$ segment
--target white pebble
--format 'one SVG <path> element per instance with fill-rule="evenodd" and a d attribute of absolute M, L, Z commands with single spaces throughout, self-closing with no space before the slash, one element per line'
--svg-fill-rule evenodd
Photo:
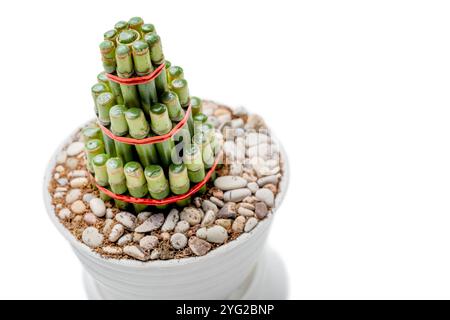
<path fill-rule="evenodd" d="M 71 212 L 68 208 L 64 208 L 59 211 L 58 215 L 60 219 L 65 220 L 69 218 L 70 218 L 71 214 Z"/>
<path fill-rule="evenodd" d="M 175 227 L 175 232 L 178 233 L 183 233 L 187 232 L 190 228 L 190 226 L 188 222 L 183 220 L 184 221 L 179 221 Z"/>
<path fill-rule="evenodd" d="M 102 248 L 102 251 L 107 254 L 122 254 L 122 248 L 118 247 L 108 246 Z"/>
<path fill-rule="evenodd" d="M 119 223 L 115 225 L 114 226 L 109 235 L 108 240 L 111 242 L 115 242 L 122 236 L 125 231 L 125 229 L 123 225 Z"/>
<path fill-rule="evenodd" d="M 146 261 L 150 259 L 150 255 L 148 254 L 142 249 L 136 246 L 125 246 L 123 250 L 124 253 L 134 258 L 142 261 Z"/>
<path fill-rule="evenodd" d="M 180 219 L 186 221 L 192 226 L 193 226 L 200 223 L 202 219 L 202 215 L 199 209 L 191 207 L 185 207 L 180 214 Z"/>
<path fill-rule="evenodd" d="M 149 251 L 153 249 L 158 245 L 159 241 L 157 237 L 155 236 L 150 235 L 142 238 L 139 242 L 140 247 L 147 251 Z"/>
<path fill-rule="evenodd" d="M 83 216 L 83 220 L 89 225 L 94 225 L 97 221 L 97 220 L 96 216 L 89 212 L 87 213 Z"/>
<path fill-rule="evenodd" d="M 213 196 L 211 198 L 210 196 L 210 201 L 216 205 L 218 207 L 222 207 L 224 206 L 224 202 L 221 200 Z"/>
<path fill-rule="evenodd" d="M 66 162 L 67 157 L 67 153 L 64 151 L 63 151 L 59 153 L 56 158 L 56 163 L 58 164 L 62 164 Z"/>
<path fill-rule="evenodd" d="M 207 237 L 207 229 L 204 227 L 200 228 L 199 228 L 196 233 L 196 236 L 201 239 L 206 239 Z"/>
<path fill-rule="evenodd" d="M 64 192 L 56 192 L 55 194 L 54 192 L 53 198 L 58 199 L 60 199 L 64 197 Z"/>
<path fill-rule="evenodd" d="M 126 228 L 132 231 L 133 231 L 136 225 L 136 217 L 132 214 L 128 212 L 123 211 L 116 214 L 115 219 L 120 223 Z"/>
<path fill-rule="evenodd" d="M 152 251 L 150 255 L 150 259 L 152 260 L 155 260 L 159 258 L 160 256 L 160 251 L 159 249 L 156 249 L 152 250 Z"/>
<path fill-rule="evenodd" d="M 172 247 L 178 250 L 183 249 L 187 244 L 187 238 L 184 234 L 180 233 L 176 233 L 172 235 L 170 240 Z"/>
<path fill-rule="evenodd" d="M 249 218 L 245 225 L 244 230 L 245 232 L 249 232 L 254 229 L 254 228 L 257 224 L 259 220 L 253 217 L 252 217 L 250 218 Z"/>
<path fill-rule="evenodd" d="M 85 203 L 89 203 L 89 201 L 95 197 L 92 193 L 87 193 L 83 195 L 82 199 Z"/>
<path fill-rule="evenodd" d="M 94 214 L 98 217 L 102 217 L 105 216 L 106 212 L 106 207 L 104 201 L 99 198 L 94 198 L 89 201 L 89 205 L 93 213 Z"/>
<path fill-rule="evenodd" d="M 206 240 L 209 242 L 221 244 L 225 242 L 228 238 L 228 234 L 226 230 L 226 229 L 221 226 L 217 225 L 216 225 L 207 229 L 207 236 Z"/>
<path fill-rule="evenodd" d="M 257 192 L 256 191 L 260 188 L 259 187 L 258 183 L 254 182 L 249 182 L 247 185 L 247 187 L 253 194 Z"/>
<path fill-rule="evenodd" d="M 106 218 L 109 219 L 114 219 L 115 215 L 114 211 L 110 208 L 109 207 L 106 211 Z"/>
<path fill-rule="evenodd" d="M 172 231 L 175 227 L 177 223 L 179 220 L 179 213 L 177 209 L 172 209 L 169 213 L 165 220 L 165 221 L 162 227 L 161 226 L 161 231 L 164 232 Z"/>
<path fill-rule="evenodd" d="M 63 166 L 62 165 L 58 165 L 55 169 L 55 171 L 59 173 L 63 173 L 65 170 Z"/>
<path fill-rule="evenodd" d="M 205 215 L 201 223 L 202 228 L 203 227 L 208 226 L 213 224 L 216 217 L 216 215 L 213 210 L 208 210 L 205 214 Z"/>
<path fill-rule="evenodd" d="M 245 187 L 247 185 L 247 181 L 243 178 L 238 176 L 223 176 L 218 178 L 214 181 L 214 185 L 218 188 L 225 191 L 237 189 Z"/>
<path fill-rule="evenodd" d="M 58 185 L 62 186 L 66 186 L 68 183 L 68 179 L 64 178 L 61 178 L 57 179 L 57 181 Z"/>
<path fill-rule="evenodd" d="M 239 176 L 241 175 L 243 171 L 243 167 L 241 163 L 232 163 L 230 167 L 230 175 L 235 176 Z"/>
<path fill-rule="evenodd" d="M 274 195 L 271 190 L 270 190 L 266 188 L 261 188 L 263 189 L 259 189 L 255 194 L 256 198 L 261 201 L 265 202 L 267 206 L 272 207 L 273 207 L 274 203 Z"/>
<path fill-rule="evenodd" d="M 74 170 L 68 173 L 69 177 L 73 178 L 86 177 L 88 176 L 88 174 L 86 170 Z"/>
<path fill-rule="evenodd" d="M 136 227 L 135 231 L 143 233 L 152 231 L 158 229 L 163 225 L 164 221 L 164 215 L 161 213 L 157 214 L 152 215 L 140 225 Z"/>
<path fill-rule="evenodd" d="M 253 193 L 248 189 L 247 188 L 243 188 L 239 189 L 231 190 L 224 193 L 224 201 L 229 202 L 237 202 L 242 200 L 248 196 L 249 196 Z"/>
<path fill-rule="evenodd" d="M 266 143 L 270 141 L 270 138 L 266 135 L 261 133 L 255 132 L 249 132 L 246 136 L 246 146 L 248 147 L 252 147 L 257 145 L 260 144 Z"/>
<path fill-rule="evenodd" d="M 140 212 L 137 216 L 137 223 L 140 224 L 141 224 L 146 220 L 152 215 L 152 212 L 151 212 L 143 211 L 145 212 Z"/>
<path fill-rule="evenodd" d="M 246 217 L 250 217 L 254 216 L 254 212 L 248 209 L 243 207 L 239 207 L 238 212 L 241 215 Z"/>
<path fill-rule="evenodd" d="M 76 169 L 76 168 L 78 165 L 78 159 L 74 158 L 68 158 L 66 161 L 66 166 L 70 169 Z"/>
<path fill-rule="evenodd" d="M 73 188 L 80 188 L 85 187 L 88 183 L 88 179 L 86 178 L 75 178 L 70 181 L 70 186 Z"/>
<path fill-rule="evenodd" d="M 202 204 L 202 209 L 206 212 L 210 210 L 211 210 L 215 213 L 217 213 L 219 210 L 216 204 L 215 204 L 209 200 L 204 200 Z"/>
<path fill-rule="evenodd" d="M 133 234 L 129 233 L 130 234 L 123 235 L 117 242 L 118 245 L 123 246 L 128 244 L 132 242 L 133 240 Z"/>
<path fill-rule="evenodd" d="M 84 148 L 84 144 L 81 142 L 77 141 L 72 143 L 68 146 L 66 153 L 67 152 L 68 157 L 69 156 L 75 156 L 82 152 Z"/>
<path fill-rule="evenodd" d="M 232 229 L 234 232 L 241 233 L 244 231 L 244 228 L 246 220 L 245 217 L 241 216 L 238 216 L 234 221 L 232 225 Z"/>
<path fill-rule="evenodd" d="M 234 128 L 242 128 L 244 126 L 244 122 L 242 118 L 236 118 L 238 119 L 233 119 L 231 122 L 231 127 Z"/>
<path fill-rule="evenodd" d="M 106 219 L 105 222 L 104 226 L 102 230 L 103 234 L 107 235 L 110 234 L 111 231 L 113 226 L 114 226 L 114 220 L 110 219 Z"/>
<path fill-rule="evenodd" d="M 81 198 L 82 193 L 80 189 L 73 189 L 69 191 L 66 196 L 66 200 L 65 198 L 67 204 L 70 204 Z"/>
<path fill-rule="evenodd" d="M 261 178 L 257 180 L 257 184 L 261 187 L 267 184 L 277 184 L 280 176 L 278 175 L 269 175 L 271 176 L 266 176 Z"/>
<path fill-rule="evenodd" d="M 92 248 L 95 248 L 99 246 L 103 243 L 103 235 L 94 227 L 88 227 L 83 231 L 82 236 L 82 241 L 87 245 Z"/>
<path fill-rule="evenodd" d="M 83 201 L 79 200 L 76 200 L 71 206 L 71 211 L 77 214 L 81 214 L 81 213 L 85 212 L 86 208 L 86 206 Z"/>

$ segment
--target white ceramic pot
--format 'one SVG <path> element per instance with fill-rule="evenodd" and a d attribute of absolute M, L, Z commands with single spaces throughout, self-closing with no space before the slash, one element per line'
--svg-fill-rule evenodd
<path fill-rule="evenodd" d="M 55 213 L 48 187 L 57 154 L 73 139 L 70 135 L 60 146 L 52 157 L 47 168 L 44 181 L 44 197 L 48 215 L 56 227 L 71 245 L 88 275 L 88 294 L 91 298 L 114 299 L 231 299 L 242 298 L 248 288 L 254 286 L 256 265 L 263 251 L 273 218 L 272 214 L 260 222 L 251 232 L 243 234 L 236 239 L 210 252 L 204 256 L 170 260 L 142 262 L 133 260 L 108 259 L 104 258 L 76 239 L 60 222 Z M 274 213 L 279 207 L 287 189 L 289 172 L 285 153 L 282 149 L 282 155 L 284 162 L 284 174 L 280 184 L 280 191 L 276 198 Z"/>

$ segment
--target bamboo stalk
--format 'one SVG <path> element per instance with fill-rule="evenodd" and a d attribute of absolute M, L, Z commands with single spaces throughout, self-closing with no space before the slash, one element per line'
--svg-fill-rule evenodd
<path fill-rule="evenodd" d="M 168 69 L 167 73 L 168 75 L 168 79 L 169 83 L 173 83 L 171 82 L 177 79 L 184 79 L 184 71 L 181 67 L 177 66 L 170 66 Z"/>
<path fill-rule="evenodd" d="M 113 41 L 109 40 L 105 40 L 101 42 L 99 46 L 102 58 L 102 61 L 105 72 L 109 73 L 113 73 L 116 69 L 115 49 L 115 45 Z"/>
<path fill-rule="evenodd" d="M 201 113 L 197 113 L 194 117 L 193 115 L 194 127 L 194 135 L 202 133 L 202 129 L 208 118 L 205 114 Z"/>
<path fill-rule="evenodd" d="M 101 130 L 99 127 L 95 126 L 88 126 L 90 127 L 83 128 L 82 131 L 83 142 L 85 143 L 90 140 L 93 139 L 98 139 L 102 140 L 102 137 Z"/>
<path fill-rule="evenodd" d="M 117 68 L 117 73 L 119 77 L 124 78 L 128 78 L 132 77 L 134 72 L 131 51 L 128 46 L 124 45 L 119 45 L 116 50 Z M 125 105 L 128 107 L 140 107 L 140 101 L 138 93 L 136 86 L 130 85 L 120 85 L 121 90 Z M 125 33 L 124 30 L 119 36 Z"/>
<path fill-rule="evenodd" d="M 167 107 L 163 104 L 157 103 L 150 108 L 151 128 L 154 133 L 158 135 L 163 135 L 169 133 L 172 128 L 172 123 L 169 117 Z M 172 150 L 174 146 L 174 143 L 172 139 L 167 140 L 156 144 L 156 148 L 158 152 L 161 161 L 164 167 L 168 167 L 171 162 Z"/>
<path fill-rule="evenodd" d="M 85 149 L 86 153 L 87 163 L 88 170 L 92 173 L 94 172 L 93 170 L 92 161 L 93 157 L 99 154 L 104 153 L 105 153 L 104 145 L 101 139 L 89 139 L 85 144 Z"/>
<path fill-rule="evenodd" d="M 102 131 L 102 137 L 104 144 L 105 148 L 105 152 L 111 157 L 115 157 L 117 154 L 114 140 L 112 139 Z"/>
<path fill-rule="evenodd" d="M 109 89 L 105 84 L 101 83 L 97 83 L 91 87 L 91 92 L 94 102 L 94 110 L 96 115 L 98 116 L 98 112 L 97 99 L 100 94 L 109 91 Z"/>
<path fill-rule="evenodd" d="M 130 108 L 125 111 L 125 118 L 128 125 L 129 132 L 130 136 L 136 139 L 142 139 L 148 136 L 149 132 L 150 132 L 150 128 L 143 112 L 140 108 Z"/>
<path fill-rule="evenodd" d="M 212 167 L 214 163 L 215 159 L 213 150 L 211 146 L 208 138 L 205 134 L 201 133 L 194 135 L 193 140 L 193 142 L 201 148 L 203 162 L 206 169 L 208 169 Z"/>
<path fill-rule="evenodd" d="M 117 157 L 114 157 L 107 160 L 106 165 L 107 172 L 108 176 L 108 182 L 110 186 L 112 191 L 116 194 L 125 194 L 127 191 L 126 180 L 124 172 L 123 163 L 121 159 Z M 130 205 L 126 202 L 115 199 L 115 203 L 118 208 L 122 210 L 126 210 Z"/>
<path fill-rule="evenodd" d="M 134 62 L 134 68 L 137 76 L 145 76 L 150 74 L 154 69 L 150 57 L 149 49 L 148 45 L 145 41 L 139 40 L 133 43 L 132 48 L 132 54 Z M 155 81 L 150 81 L 150 82 L 143 84 L 138 85 L 139 95 L 141 99 L 142 107 L 147 116 L 149 116 L 149 112 L 150 106 L 158 101 L 157 91 L 155 85 Z"/>
<path fill-rule="evenodd" d="M 141 28 L 141 30 L 144 35 L 149 34 L 156 34 L 156 30 L 154 25 L 152 24 L 146 23 L 148 24 L 143 24 Z"/>
<path fill-rule="evenodd" d="M 205 177 L 205 170 L 200 147 L 196 144 L 190 144 L 186 149 L 184 153 L 184 163 L 186 166 L 188 172 L 188 176 L 191 182 L 194 184 L 201 182 Z M 206 190 L 206 186 L 203 186 L 199 191 L 199 193 L 204 193 Z"/>
<path fill-rule="evenodd" d="M 185 114 L 184 110 L 182 108 L 177 95 L 172 91 L 166 91 L 162 94 L 161 99 L 162 103 L 166 105 L 168 110 L 170 120 L 177 122 L 182 120 Z"/>
<path fill-rule="evenodd" d="M 106 162 L 109 158 L 109 155 L 105 154 L 99 154 L 95 156 L 94 156 L 92 160 L 93 167 L 95 176 L 95 180 L 97 184 L 106 188 L 108 188 L 109 185 L 107 172 L 106 167 Z M 99 191 L 100 197 L 103 201 L 107 201 L 111 198 L 103 192 Z"/>
<path fill-rule="evenodd" d="M 169 168 L 169 182 L 170 188 L 173 193 L 177 195 L 181 195 L 186 193 L 189 191 L 190 185 L 189 179 L 186 166 L 182 163 L 183 164 L 171 164 Z M 186 206 L 190 201 L 190 197 L 183 200 L 177 201 L 177 205 L 182 206 Z"/>
<path fill-rule="evenodd" d="M 117 30 L 113 29 L 109 30 L 104 33 L 104 40 L 109 40 L 115 42 L 118 34 Z"/>
<path fill-rule="evenodd" d="M 196 114 L 201 113 L 202 113 L 203 109 L 202 101 L 200 98 L 193 96 L 190 97 L 191 108 L 193 116 L 194 118 Z"/>
<path fill-rule="evenodd" d="M 98 115 L 98 119 L 101 124 L 107 127 L 110 123 L 110 117 L 109 115 L 110 109 L 116 104 L 114 96 L 111 92 L 105 92 L 100 94 L 97 98 L 96 103 L 97 101 Z"/>
<path fill-rule="evenodd" d="M 128 124 L 125 117 L 126 107 L 122 105 L 114 105 L 110 110 L 110 114 L 111 124 L 110 129 L 113 134 L 117 136 L 126 136 L 128 133 Z M 133 150 L 132 146 L 118 141 L 114 141 L 116 152 L 117 157 L 120 157 L 125 163 L 134 160 L 133 154 Z"/>
<path fill-rule="evenodd" d="M 97 78 L 98 82 L 104 84 L 109 90 L 107 91 L 111 91 L 110 85 L 109 84 L 109 80 L 106 75 L 106 73 L 104 70 L 97 75 Z"/>
<path fill-rule="evenodd" d="M 176 79 L 171 82 L 171 84 L 172 90 L 177 94 L 181 105 L 183 108 L 187 108 L 189 106 L 190 100 L 189 90 L 187 81 L 184 79 Z M 192 112 L 191 112 L 188 119 L 188 122 L 189 130 L 192 137 L 194 134 L 194 129 Z"/>
<path fill-rule="evenodd" d="M 160 160 L 159 159 L 155 144 L 147 144 L 143 145 L 135 145 L 135 148 L 137 152 L 140 162 L 145 168 L 146 166 L 154 164 L 158 164 Z"/>
<path fill-rule="evenodd" d="M 166 198 L 170 193 L 170 189 L 168 181 L 164 174 L 164 171 L 161 166 L 157 165 L 150 165 L 145 167 L 145 171 L 144 172 L 147 183 L 147 186 L 150 193 L 150 196 L 154 199 L 160 200 Z"/>
<path fill-rule="evenodd" d="M 150 50 L 150 54 L 152 62 L 156 65 L 160 65 L 160 64 L 164 63 L 164 56 L 160 37 L 156 34 L 150 33 L 144 36 L 144 40 L 148 43 Z"/>
<path fill-rule="evenodd" d="M 135 161 L 127 162 L 124 168 L 124 172 L 126 180 L 127 187 L 129 192 L 131 196 L 138 198 L 143 198 L 147 195 L 148 191 L 147 184 L 141 164 Z M 133 204 L 134 208 L 135 208 L 136 212 L 140 212 L 147 208 L 147 205 Z"/>
<path fill-rule="evenodd" d="M 114 26 L 114 27 L 117 31 L 119 33 L 124 30 L 128 29 L 128 22 L 126 21 L 121 21 L 117 22 Z"/>
<path fill-rule="evenodd" d="M 134 17 L 130 19 L 128 23 L 130 28 L 137 31 L 140 35 L 144 34 L 142 32 L 142 27 L 144 23 L 143 19 L 140 17 Z"/>

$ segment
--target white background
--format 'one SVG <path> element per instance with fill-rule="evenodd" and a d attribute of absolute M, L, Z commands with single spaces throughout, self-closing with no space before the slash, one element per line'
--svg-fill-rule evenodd
<path fill-rule="evenodd" d="M 291 165 L 289 192 L 277 216 L 270 236 L 270 245 L 280 253 L 288 269 L 291 288 L 289 297 L 298 299 L 335 298 L 450 298 L 450 260 L 449 256 L 450 198 L 449 106 L 450 88 L 450 5 L 444 1 L 115 1 L 15 1 L 0 2 L 1 114 L 0 131 L 3 135 L 0 162 L 0 298 L 84 298 L 80 266 L 69 246 L 48 220 L 42 201 L 42 180 L 48 159 L 61 140 L 77 126 L 93 116 L 90 88 L 101 68 L 98 45 L 103 33 L 117 21 L 138 15 L 155 24 L 162 39 L 166 57 L 184 68 L 193 94 L 236 106 L 243 105 L 263 115 L 287 148 Z"/>

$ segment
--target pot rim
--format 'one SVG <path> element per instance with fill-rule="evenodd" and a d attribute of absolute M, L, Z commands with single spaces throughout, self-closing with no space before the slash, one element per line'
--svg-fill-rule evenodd
<path fill-rule="evenodd" d="M 94 120 L 90 120 L 79 126 L 69 135 L 65 138 L 55 150 L 48 162 L 45 173 L 43 187 L 43 193 L 46 210 L 50 219 L 59 231 L 70 244 L 78 250 L 87 255 L 95 259 L 100 259 L 106 263 L 121 266 L 139 268 L 167 268 L 194 263 L 200 263 L 204 260 L 213 258 L 215 256 L 225 254 L 231 250 L 235 250 L 242 243 L 250 239 L 257 233 L 264 229 L 264 225 L 270 223 L 274 214 L 278 209 L 284 199 L 289 183 L 289 165 L 285 150 L 283 146 L 273 133 L 273 131 L 269 129 L 272 138 L 279 145 L 282 162 L 282 174 L 279 186 L 280 190 L 275 199 L 275 205 L 272 209 L 270 214 L 264 219 L 260 221 L 254 229 L 247 233 L 243 233 L 233 240 L 212 250 L 203 256 L 197 256 L 179 259 L 147 261 L 140 261 L 132 259 L 128 259 L 106 258 L 93 250 L 82 242 L 75 238 L 71 232 L 63 225 L 57 217 L 54 206 L 51 203 L 51 196 L 48 190 L 48 186 L 52 177 L 52 170 L 55 164 L 57 155 L 67 144 L 71 142 L 76 133 L 82 128 Z"/>

